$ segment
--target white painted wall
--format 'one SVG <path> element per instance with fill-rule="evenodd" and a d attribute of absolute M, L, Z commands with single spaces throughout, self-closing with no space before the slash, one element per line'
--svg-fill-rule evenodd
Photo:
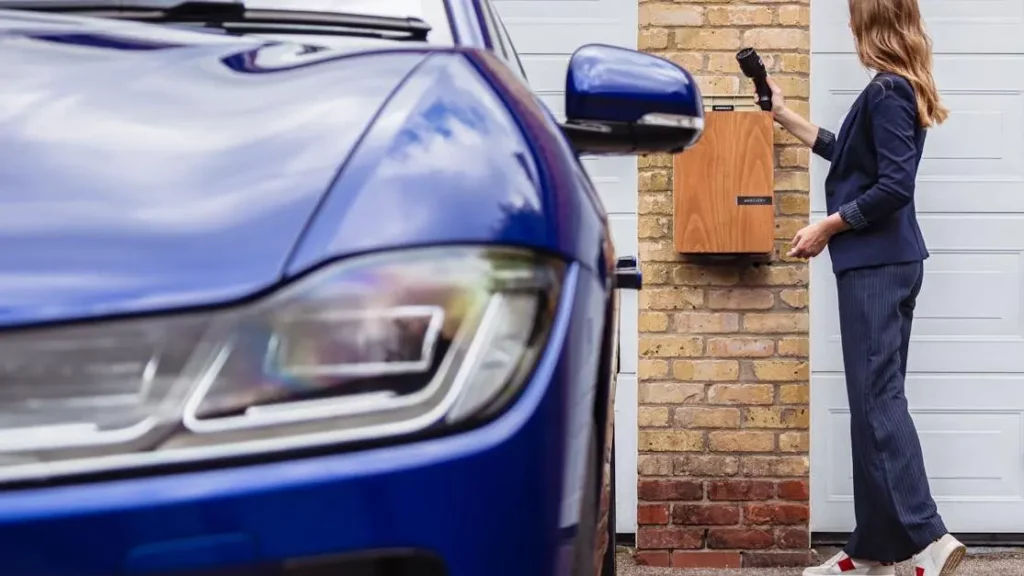
<path fill-rule="evenodd" d="M 493 0 L 519 54 L 533 89 L 559 119 L 564 119 L 564 88 L 569 57 L 580 46 L 590 43 L 601 43 L 636 49 L 638 32 L 638 0 Z M 638 307 L 636 291 L 622 291 L 620 336 L 621 360 L 615 401 L 616 477 L 616 528 L 619 533 L 635 533 L 637 502 L 637 397 Z M 620 256 L 638 254 L 637 225 L 637 163 L 635 157 L 586 159 L 584 163 L 609 214 L 615 245 Z"/>
<path fill-rule="evenodd" d="M 908 368 L 907 394 L 923 446 L 932 492 L 950 530 L 957 532 L 1024 532 L 1024 0 L 921 0 L 921 4 L 934 42 L 936 80 L 952 115 L 946 124 L 930 132 L 919 176 L 916 198 L 921 226 L 931 253 L 915 322 Z M 818 532 L 847 532 L 854 528 L 849 420 L 839 337 L 835 284 L 827 257 L 811 264 L 811 530 Z M 812 6 L 811 120 L 836 132 L 848 107 L 871 76 L 858 64 L 848 26 L 847 3 L 835 0 L 816 0 Z M 828 164 L 816 158 L 812 165 L 812 218 L 822 218 L 825 210 L 823 183 Z"/>

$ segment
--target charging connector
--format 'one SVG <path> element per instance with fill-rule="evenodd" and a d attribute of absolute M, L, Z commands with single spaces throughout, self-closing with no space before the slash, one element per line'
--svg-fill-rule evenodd
<path fill-rule="evenodd" d="M 770 111 L 772 108 L 772 102 L 773 92 L 767 82 L 767 72 L 764 63 L 754 48 L 745 48 L 736 53 L 736 58 L 744 75 L 753 80 L 757 97 L 757 103 L 763 111 Z"/>

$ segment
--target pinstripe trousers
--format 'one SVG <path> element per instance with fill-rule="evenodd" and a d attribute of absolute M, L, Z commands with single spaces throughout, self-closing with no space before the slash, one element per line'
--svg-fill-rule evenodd
<path fill-rule="evenodd" d="M 886 562 L 903 562 L 947 532 L 930 492 L 918 435 L 909 412 L 904 386 L 913 313 L 923 279 L 923 262 L 913 262 L 844 271 L 837 276 L 841 336 L 847 390 L 850 409 L 856 527 L 844 551 L 853 558 Z"/>

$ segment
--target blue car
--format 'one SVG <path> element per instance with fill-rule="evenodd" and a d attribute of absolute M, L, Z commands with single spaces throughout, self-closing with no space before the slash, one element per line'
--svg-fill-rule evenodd
<path fill-rule="evenodd" d="M 156 0 L 0 0 L 0 576 L 209 575 L 590 576 L 599 563 L 601 507 L 615 374 L 617 289 L 638 288 L 636 260 L 616 257 L 604 211 L 579 156 L 681 152 L 698 141 L 704 128 L 701 95 L 688 71 L 654 56 L 605 45 L 582 46 L 567 65 L 565 120 L 556 120 L 529 88 L 489 0 L 180 1 Z"/>

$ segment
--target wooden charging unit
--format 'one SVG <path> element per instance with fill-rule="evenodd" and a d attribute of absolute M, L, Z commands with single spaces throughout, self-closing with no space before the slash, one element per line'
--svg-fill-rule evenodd
<path fill-rule="evenodd" d="M 770 112 L 761 111 L 748 96 L 709 96 L 704 96 L 705 112 L 705 129 L 699 143 L 674 158 L 673 194 L 674 198 L 674 243 L 677 253 L 697 255 L 765 255 L 773 252 L 775 231 L 773 122 Z"/>

